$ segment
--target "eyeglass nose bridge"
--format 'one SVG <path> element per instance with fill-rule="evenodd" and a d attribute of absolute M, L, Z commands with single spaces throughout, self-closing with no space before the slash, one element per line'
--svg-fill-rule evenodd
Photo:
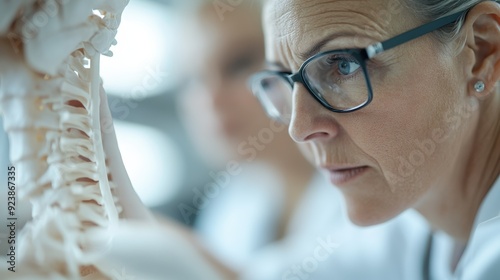
<path fill-rule="evenodd" d="M 326 108 L 335 112 L 336 110 L 331 107 L 327 102 L 315 94 L 308 84 L 305 82 L 303 72 L 304 71 L 300 70 L 297 73 L 288 75 L 285 77 L 288 81 L 293 91 L 294 85 L 296 83 L 301 83 L 305 88 L 308 93 L 318 102 L 323 106 Z"/>
<path fill-rule="evenodd" d="M 294 84 L 295 83 L 301 83 L 312 97 L 324 107 L 331 111 L 341 113 L 346 113 L 357 110 L 363 107 L 367 104 L 371 102 L 371 95 L 365 105 L 361 106 L 348 110 L 338 110 L 334 108 L 326 101 L 316 94 L 309 84 L 305 82 L 303 72 L 304 71 L 300 70 L 296 73 L 285 76 L 286 79 L 290 84 L 293 92 Z M 371 92 L 371 88 L 370 86 L 370 90 Z"/>
<path fill-rule="evenodd" d="M 327 102 L 323 100 L 313 92 L 313 90 L 308 83 L 306 83 L 302 70 L 299 70 L 297 73 L 286 76 L 286 78 L 290 84 L 293 91 L 294 85 L 296 83 L 301 83 L 305 88 L 310 95 L 325 107 L 330 109 L 331 107 Z"/>
<path fill-rule="evenodd" d="M 293 88 L 295 82 L 305 85 L 305 80 L 304 82 L 303 76 L 300 70 L 299 72 L 298 72 L 294 74 L 289 75 L 286 77 L 292 88 Z"/>

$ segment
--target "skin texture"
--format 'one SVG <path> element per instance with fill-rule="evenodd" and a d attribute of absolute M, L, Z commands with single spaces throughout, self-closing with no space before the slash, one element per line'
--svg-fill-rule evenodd
<path fill-rule="evenodd" d="M 361 176 L 338 186 L 344 195 L 350 219 L 358 225 L 370 225 L 383 222 L 412 207 L 416 208 L 436 227 L 443 229 L 457 239 L 465 242 L 469 236 L 475 214 L 483 198 L 498 176 L 500 168 L 499 116 L 500 97 L 495 85 L 500 77 L 500 7 L 492 3 L 482 3 L 471 10 L 461 34 L 463 45 L 453 44 L 443 45 L 430 34 L 379 55 L 369 67 L 374 94 L 373 102 L 362 110 L 346 114 L 337 114 L 329 111 L 316 102 L 301 84 L 295 84 L 293 96 L 293 112 L 289 132 L 294 140 L 309 146 L 316 166 L 320 168 L 368 166 L 368 170 Z M 307 56 L 308 50 L 326 38 L 330 39 L 319 51 L 347 48 L 365 47 L 372 43 L 385 40 L 421 24 L 415 17 L 395 0 L 387 1 L 284 0 L 270 1 L 266 6 L 264 16 L 267 61 L 281 70 L 296 72 Z M 488 90 L 481 94 L 475 92 L 473 86 L 479 80 L 485 81 Z M 381 17 L 374 11 L 385 11 L 387 16 Z"/>

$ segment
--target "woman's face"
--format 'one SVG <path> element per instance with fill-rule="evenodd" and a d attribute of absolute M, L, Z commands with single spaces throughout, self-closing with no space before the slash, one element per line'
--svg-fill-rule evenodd
<path fill-rule="evenodd" d="M 434 193 L 439 191 L 439 186 L 449 184 L 463 151 L 469 147 L 474 125 L 477 120 L 476 100 L 470 96 L 464 65 L 469 57 L 464 51 L 454 55 L 430 34 L 379 55 L 373 62 L 367 63 L 373 89 L 374 99 L 367 107 L 355 112 L 344 114 L 333 113 L 320 105 L 300 83 L 294 86 L 292 120 L 288 131 L 296 142 L 307 143 L 317 166 L 323 170 L 344 194 L 351 220 L 360 225 L 368 225 L 386 221 L 408 208 L 417 207 L 432 199 Z M 329 0 L 281 0 L 269 2 L 265 9 L 264 19 L 267 61 L 277 70 L 296 72 L 307 57 L 323 51 L 348 48 L 364 48 L 373 43 L 385 40 L 421 24 L 396 0 L 365 0 L 351 1 Z"/>

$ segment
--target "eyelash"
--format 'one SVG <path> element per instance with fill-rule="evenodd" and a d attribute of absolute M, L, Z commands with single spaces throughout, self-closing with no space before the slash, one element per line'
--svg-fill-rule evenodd
<path fill-rule="evenodd" d="M 341 56 L 335 56 L 331 57 L 328 57 L 327 60 L 328 63 L 342 61 L 344 60 L 348 62 L 356 62 L 358 61 L 354 58 L 350 58 Z"/>
<path fill-rule="evenodd" d="M 336 55 L 329 57 L 325 60 L 328 65 L 328 67 L 332 67 L 333 66 L 338 67 L 340 61 L 341 62 L 355 63 L 359 65 L 360 68 L 358 69 L 353 73 L 349 75 L 331 75 L 331 77 L 336 77 L 335 81 L 333 82 L 335 83 L 342 84 L 340 83 L 346 82 L 359 78 L 359 75 L 362 74 L 363 70 L 358 60 L 352 57 L 340 56 L 334 56 Z M 338 69 L 331 69 L 334 71 L 338 71 Z"/>

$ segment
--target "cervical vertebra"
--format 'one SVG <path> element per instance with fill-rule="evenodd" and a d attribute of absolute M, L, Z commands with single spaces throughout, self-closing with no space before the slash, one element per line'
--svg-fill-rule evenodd
<path fill-rule="evenodd" d="M 19 272 L 8 274 L 9 279 L 78 279 L 83 276 L 93 279 L 123 279 L 116 271 L 110 271 L 91 260 L 96 253 L 86 246 L 86 232 L 91 229 L 113 227 L 118 221 L 121 208 L 113 191 L 115 187 L 109 175 L 102 143 L 99 112 L 101 85 L 99 74 L 99 54 L 110 55 L 109 47 L 113 44 L 121 13 L 129 0 L 0 0 L 0 111 L 3 115 L 4 127 L 9 136 L 11 162 L 17 169 L 20 200 L 30 199 L 33 207 L 32 220 L 23 230 L 18 239 L 18 262 Z"/>

